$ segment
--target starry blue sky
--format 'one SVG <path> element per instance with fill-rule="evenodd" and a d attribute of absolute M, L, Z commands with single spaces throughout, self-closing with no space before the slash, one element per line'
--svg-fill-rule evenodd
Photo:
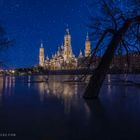
<path fill-rule="evenodd" d="M 66 27 L 68 26 L 70 30 L 72 37 L 72 45 L 73 51 L 76 56 L 79 54 L 79 50 L 82 49 L 84 52 L 84 46 L 86 34 L 88 30 L 87 26 L 89 15 L 88 6 L 90 1 L 86 0 L 0 0 L 0 20 L 2 24 L 6 28 L 8 38 L 17 40 L 15 44 L 7 49 L 1 52 L 1 56 L 5 63 L 7 68 L 25 67 L 29 67 L 38 64 L 38 57 L 40 44 L 41 40 L 44 42 L 45 54 L 50 56 L 56 51 L 58 46 L 60 46 L 63 42 Z"/>

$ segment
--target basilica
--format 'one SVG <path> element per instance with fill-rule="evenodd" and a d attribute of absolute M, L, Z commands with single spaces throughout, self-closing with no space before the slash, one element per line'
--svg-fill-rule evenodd
<path fill-rule="evenodd" d="M 72 50 L 71 39 L 72 39 L 70 34 L 69 29 L 66 29 L 66 32 L 64 36 L 64 45 L 60 46 L 56 52 L 57 53 L 54 53 L 50 59 L 47 55 L 47 57 L 45 57 L 43 44 L 41 41 L 41 45 L 39 51 L 39 66 L 42 67 L 43 67 L 49 70 L 59 70 L 76 69 L 78 66 L 78 61 L 82 58 L 86 57 L 90 57 L 91 53 L 91 43 L 89 39 L 88 34 L 87 34 L 85 42 L 85 51 L 83 56 L 83 54 L 81 50 L 80 49 L 79 56 L 77 57 L 75 56 Z"/>

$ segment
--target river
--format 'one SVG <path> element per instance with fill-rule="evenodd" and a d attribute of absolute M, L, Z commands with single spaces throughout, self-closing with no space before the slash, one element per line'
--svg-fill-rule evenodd
<path fill-rule="evenodd" d="M 81 82 L 62 82 L 66 79 L 70 79 L 72 76 L 67 75 L 67 76 L 49 76 L 49 82 L 34 82 L 37 81 L 42 81 L 48 77 L 44 78 L 41 74 L 40 76 L 10 76 L 0 77 L 0 135 L 15 134 L 18 139 L 20 140 L 24 139 L 28 140 L 32 139 L 45 140 L 94 140 L 131 140 L 140 139 L 140 85 L 131 83 L 123 81 L 122 79 L 133 80 L 139 83 L 140 75 L 131 75 L 127 76 L 121 75 L 107 75 L 106 79 L 103 85 L 98 99 L 94 100 L 83 100 L 83 94 L 87 83 Z"/>

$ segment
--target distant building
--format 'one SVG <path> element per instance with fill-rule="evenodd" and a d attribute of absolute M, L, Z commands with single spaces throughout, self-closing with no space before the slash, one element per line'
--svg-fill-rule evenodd
<path fill-rule="evenodd" d="M 71 40 L 71 36 L 69 30 L 70 29 L 66 29 L 66 33 L 64 37 L 64 46 L 63 44 L 60 48 L 59 46 L 58 49 L 55 54 L 54 53 L 50 59 L 47 55 L 46 60 L 45 58 L 43 45 L 41 42 L 41 45 L 39 53 L 39 66 L 44 67 L 51 70 L 68 69 L 75 69 L 77 68 L 79 59 L 83 58 L 84 57 L 90 57 L 91 53 L 91 44 L 89 38 L 87 33 L 87 35 L 85 43 L 85 56 L 83 56 L 81 49 L 80 52 L 79 57 L 76 58 L 72 50 Z"/>
<path fill-rule="evenodd" d="M 114 56 L 109 69 L 111 70 L 109 71 L 116 72 L 122 72 L 120 73 L 125 72 L 123 73 L 130 72 L 140 72 L 140 53 L 136 52 L 132 52 L 127 55 L 126 54 L 122 55 L 116 55 Z M 78 68 L 82 69 L 86 69 L 88 67 L 91 69 L 96 69 L 101 61 L 102 57 L 98 56 L 94 56 L 91 61 L 90 57 L 79 57 L 78 62 Z"/>
<path fill-rule="evenodd" d="M 121 70 L 125 71 L 123 72 L 127 71 L 131 72 L 136 71 L 134 72 L 139 71 L 140 73 L 140 53 L 136 52 L 132 52 L 127 55 L 118 55 L 114 56 L 114 57 L 110 66 L 110 69 L 119 70 L 123 71 Z"/>

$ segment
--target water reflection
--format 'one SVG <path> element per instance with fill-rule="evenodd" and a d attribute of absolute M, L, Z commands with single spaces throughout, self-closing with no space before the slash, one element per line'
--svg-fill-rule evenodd
<path fill-rule="evenodd" d="M 29 74 L 28 79 L 28 88 L 30 88 L 31 84 L 31 76 Z"/>
<path fill-rule="evenodd" d="M 73 105 L 74 106 L 78 106 L 77 103 L 78 98 L 79 100 L 79 96 L 82 96 L 82 92 L 80 90 L 81 94 L 80 92 L 81 95 L 76 94 L 78 93 L 78 89 L 80 86 L 80 88 L 84 85 L 78 85 L 78 83 L 70 83 L 62 82 L 61 80 L 57 80 L 58 78 L 56 79 L 53 75 L 51 78 L 50 76 L 49 82 L 43 82 L 39 83 L 36 85 L 38 90 L 39 90 L 40 96 L 40 101 L 44 101 L 46 99 L 44 98 L 54 97 L 61 101 L 64 105 L 64 109 L 65 113 L 69 113 Z M 38 79 L 41 79 L 41 77 L 38 77 Z M 61 79 L 61 77 L 59 78 Z"/>
<path fill-rule="evenodd" d="M 9 131 L 9 128 L 14 129 L 18 134 L 18 132 L 24 135 L 30 133 L 35 136 L 39 134 L 44 139 L 54 139 L 54 140 L 63 138 L 68 140 L 75 139 L 102 139 L 106 140 L 113 139 L 121 139 L 126 140 L 133 136 L 138 135 L 140 139 L 139 129 L 140 131 L 140 100 L 139 87 L 124 84 L 124 82 L 119 81 L 120 77 L 111 75 L 107 77 L 102 89 L 98 100 L 86 101 L 82 98 L 86 83 L 73 83 L 63 82 L 64 79 L 71 76 L 49 76 L 49 82 L 46 82 L 44 76 L 35 76 L 13 77 L 8 76 L 4 77 L 0 77 L 0 117 L 1 115 L 0 123 L 4 130 L 6 125 Z M 33 81 L 41 81 L 39 82 L 31 82 Z M 25 124 L 29 124 L 28 126 Z"/>
<path fill-rule="evenodd" d="M 0 104 L 2 100 L 3 88 L 4 81 L 3 78 L 0 77 Z"/>
<path fill-rule="evenodd" d="M 5 80 L 4 83 L 5 88 L 4 86 L 5 93 L 9 94 L 8 95 L 12 94 L 13 88 L 14 86 L 15 88 L 15 77 L 13 76 L 7 76 L 3 79 Z"/>
<path fill-rule="evenodd" d="M 10 96 L 14 93 L 13 92 L 15 85 L 15 77 L 13 76 L 1 76 L 0 79 L 0 103 L 1 105 L 4 96 Z"/>

